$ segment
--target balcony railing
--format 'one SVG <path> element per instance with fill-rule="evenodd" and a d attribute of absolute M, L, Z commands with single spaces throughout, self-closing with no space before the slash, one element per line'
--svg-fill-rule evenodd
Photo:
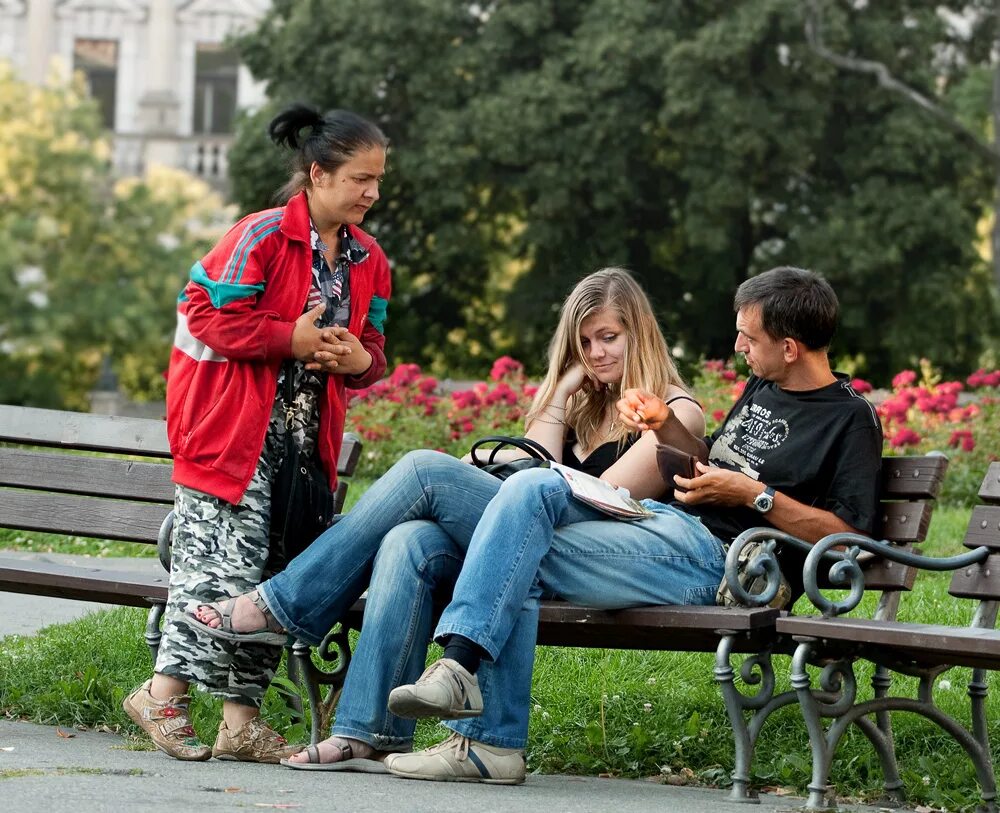
<path fill-rule="evenodd" d="M 172 138 L 160 136 L 153 138 L 140 134 L 126 134 L 116 133 L 113 137 L 112 167 L 119 176 L 135 176 L 144 174 L 147 163 L 154 160 L 182 169 L 205 181 L 217 189 L 224 190 L 228 187 L 228 152 L 233 140 L 232 135 L 196 135 Z"/>

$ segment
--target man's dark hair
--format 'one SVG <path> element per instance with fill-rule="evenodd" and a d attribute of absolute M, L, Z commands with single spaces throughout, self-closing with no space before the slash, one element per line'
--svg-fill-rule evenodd
<path fill-rule="evenodd" d="M 838 322 L 839 304 L 835 293 L 829 283 L 819 275 L 807 270 L 793 267 L 778 267 L 746 280 L 739 286 L 734 299 L 734 311 L 739 312 L 742 308 L 759 306 L 763 330 L 773 339 L 791 338 L 803 343 L 812 351 L 829 347 Z"/>

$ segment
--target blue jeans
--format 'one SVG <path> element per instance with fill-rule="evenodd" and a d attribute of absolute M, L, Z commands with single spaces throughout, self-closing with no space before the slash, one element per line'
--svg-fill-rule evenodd
<path fill-rule="evenodd" d="M 413 724 L 390 715 L 385 708 L 388 692 L 398 683 L 411 682 L 422 668 L 433 592 L 450 583 L 464 556 L 453 599 L 440 620 L 436 635 L 456 632 L 479 643 L 494 660 L 484 661 L 477 674 L 484 701 L 483 716 L 447 724 L 467 736 L 499 747 L 525 747 L 539 599 L 543 591 L 589 606 L 612 608 L 664 603 L 712 604 L 723 569 L 723 545 L 696 519 L 666 505 L 646 500 L 655 516 L 635 523 L 615 521 L 574 501 L 560 476 L 543 468 L 522 472 L 502 482 L 446 455 L 423 451 L 408 454 L 370 489 L 344 519 L 320 537 L 282 573 L 261 585 L 261 591 L 277 619 L 300 638 L 316 644 L 371 583 L 364 627 L 341 700 L 334 732 L 353 736 L 382 748 L 404 748 L 412 737 Z"/>

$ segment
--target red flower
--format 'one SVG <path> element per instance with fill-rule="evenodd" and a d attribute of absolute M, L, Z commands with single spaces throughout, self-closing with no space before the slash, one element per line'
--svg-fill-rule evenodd
<path fill-rule="evenodd" d="M 892 387 L 895 391 L 911 385 L 917 380 L 917 376 L 915 372 L 911 370 L 903 370 L 892 379 Z"/>
<path fill-rule="evenodd" d="M 874 391 L 872 385 L 868 382 L 860 378 L 854 378 L 851 383 L 852 388 L 859 394 L 863 394 Z"/>
<path fill-rule="evenodd" d="M 703 366 L 706 371 L 721 373 L 725 367 L 725 362 L 721 360 L 704 360 Z"/>
<path fill-rule="evenodd" d="M 717 409 L 712 412 L 712 416 L 713 420 L 717 422 L 721 422 L 725 418 L 726 414 L 725 410 Z"/>
<path fill-rule="evenodd" d="M 523 365 L 519 362 L 509 356 L 502 356 L 494 361 L 490 373 L 490 378 L 495 381 L 500 381 L 510 376 L 517 376 L 523 373 Z"/>
<path fill-rule="evenodd" d="M 918 444 L 921 440 L 921 436 L 908 427 L 902 427 L 892 438 L 890 442 L 893 448 L 901 448 L 905 446 Z"/>
<path fill-rule="evenodd" d="M 735 371 L 730 369 L 720 371 L 720 376 L 722 380 L 729 381 L 736 381 L 737 375 Z"/>
<path fill-rule="evenodd" d="M 975 447 L 975 440 L 971 431 L 967 430 L 954 430 L 949 438 L 948 445 L 954 447 L 961 447 L 964 451 L 969 452 L 973 451 Z"/>

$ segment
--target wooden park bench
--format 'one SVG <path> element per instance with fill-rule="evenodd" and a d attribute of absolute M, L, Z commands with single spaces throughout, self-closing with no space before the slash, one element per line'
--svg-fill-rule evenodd
<path fill-rule="evenodd" d="M 169 570 L 169 514 L 174 500 L 164 422 L 0 406 L 0 443 L 18 445 L 0 449 L 0 527 L 159 545 L 161 563 Z M 776 694 L 772 656 L 793 654 L 796 643 L 780 627 L 784 614 L 767 606 L 721 607 L 658 606 L 616 611 L 595 610 L 558 601 L 545 601 L 540 612 L 538 643 L 543 645 L 716 653 L 714 676 L 719 685 L 734 734 L 735 762 L 731 800 L 751 800 L 749 773 L 756 739 L 765 721 L 776 710 L 799 700 L 795 690 Z M 96 560 L 86 566 L 67 566 L 0 556 L 0 590 L 62 597 L 151 608 L 145 636 L 154 656 L 160 639 L 159 625 L 166 597 L 167 573 L 145 576 L 104 567 Z M 942 457 L 893 457 L 884 459 L 880 537 L 906 549 L 924 540 L 947 460 Z M 312 712 L 312 742 L 324 737 L 351 659 L 349 631 L 361 628 L 365 603 L 362 598 L 315 651 L 300 641 L 290 647 L 289 676 L 305 686 Z M 866 586 L 892 595 L 913 585 L 902 567 L 886 560 L 865 564 Z M 731 548 L 726 562 L 734 577 L 740 547 L 757 539 L 786 538 L 772 529 L 746 533 Z M 353 472 L 360 452 L 360 441 L 347 434 L 338 469 L 343 476 Z M 767 589 L 761 597 L 746 596 L 747 604 L 767 602 Z M 342 506 L 345 483 L 337 496 Z"/>
<path fill-rule="evenodd" d="M 991 465 L 978 494 L 983 503 L 974 508 L 963 544 L 971 551 L 942 559 L 923 558 L 904 548 L 890 548 L 854 534 L 835 534 L 816 544 L 807 557 L 804 574 L 806 593 L 822 616 L 781 617 L 776 630 L 796 643 L 790 676 L 809 730 L 813 767 L 808 807 L 824 808 L 832 761 L 843 735 L 852 723 L 859 725 L 874 744 L 882 766 L 886 793 L 902 802 L 902 784 L 897 764 L 888 712 L 911 711 L 935 723 L 968 753 L 981 786 L 982 804 L 977 810 L 997 813 L 996 785 L 986 713 L 987 671 L 1000 670 L 1000 631 L 995 629 L 1000 598 L 1000 462 Z M 899 593 L 884 595 L 873 618 L 844 617 L 857 607 L 865 590 L 875 588 L 857 561 L 864 550 L 893 565 L 911 587 L 917 571 L 952 572 L 950 616 L 958 617 L 971 610 L 972 620 L 968 627 L 896 621 Z M 971 730 L 934 704 L 934 690 L 939 677 L 954 667 L 971 667 L 969 687 Z M 851 589 L 847 597 L 832 601 L 823 595 L 819 581 L 827 567 L 820 560 L 833 549 L 845 547 L 834 575 L 838 587 Z M 859 701 L 854 666 L 859 660 L 874 664 L 874 698 Z M 914 695 L 891 694 L 893 673 L 919 679 Z M 819 691 L 814 689 L 806 665 L 822 664 Z M 833 721 L 824 729 L 823 718 Z"/>
<path fill-rule="evenodd" d="M 0 527 L 62 535 L 90 537 L 158 546 L 158 556 L 165 572 L 149 575 L 104 567 L 98 558 L 84 565 L 71 565 L 0 556 L 0 591 L 13 592 L 150 608 L 145 638 L 155 658 L 160 639 L 159 623 L 165 606 L 170 562 L 169 535 L 174 489 L 165 421 L 97 415 L 0 405 L 0 443 L 15 445 L 0 448 Z M 344 477 L 354 472 L 362 445 L 354 435 L 345 434 L 337 471 Z M 335 499 L 338 510 L 343 507 L 347 486 L 342 480 Z"/>

